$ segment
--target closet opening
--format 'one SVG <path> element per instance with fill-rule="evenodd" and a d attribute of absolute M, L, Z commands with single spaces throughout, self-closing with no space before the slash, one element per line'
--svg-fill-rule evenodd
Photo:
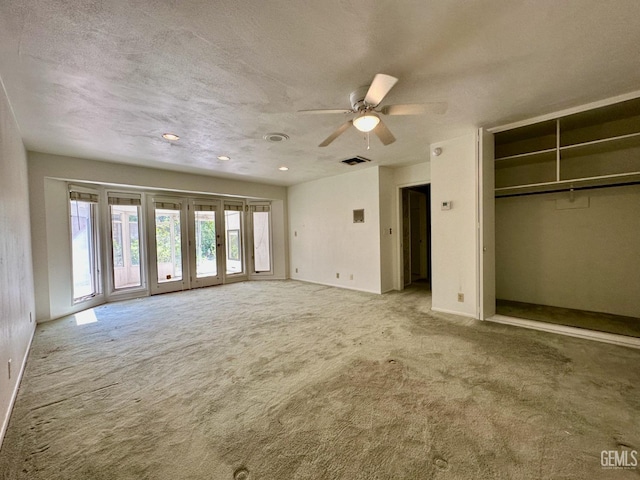
<path fill-rule="evenodd" d="M 503 316 L 610 334 L 640 338 L 640 298 L 638 291 L 640 262 L 640 97 L 629 100 L 510 129 L 495 132 L 495 221 L 496 313 Z"/>

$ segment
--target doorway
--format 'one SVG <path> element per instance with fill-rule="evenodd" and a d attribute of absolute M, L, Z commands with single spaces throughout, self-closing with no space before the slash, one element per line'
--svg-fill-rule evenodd
<path fill-rule="evenodd" d="M 204 200 L 180 197 L 158 197 L 152 198 L 149 204 L 149 217 L 152 223 L 149 234 L 150 268 L 151 294 L 171 292 L 214 285 L 222 283 L 223 259 L 219 253 L 224 247 L 224 240 L 221 235 L 222 229 L 222 210 L 220 202 L 216 200 Z"/>
<path fill-rule="evenodd" d="M 431 272 L 431 201 L 430 184 L 402 188 L 402 243 L 404 288 L 410 285 L 419 285 L 430 290 L 432 281 Z"/>

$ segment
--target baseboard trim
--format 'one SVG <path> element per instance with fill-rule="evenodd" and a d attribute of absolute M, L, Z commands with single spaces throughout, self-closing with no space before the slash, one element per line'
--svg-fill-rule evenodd
<path fill-rule="evenodd" d="M 337 284 L 325 283 L 317 281 L 308 280 L 300 278 L 295 278 L 293 276 L 290 280 L 317 285 L 355 291 L 375 294 L 380 296 L 381 292 L 365 289 L 353 287 Z"/>
<path fill-rule="evenodd" d="M 431 310 L 436 312 L 450 314 L 470 318 L 477 319 L 477 317 L 473 314 L 462 312 L 444 309 L 435 307 L 437 308 L 432 307 Z"/>
<path fill-rule="evenodd" d="M 506 316 L 502 315 L 495 315 L 485 320 L 493 322 L 522 327 L 547 332 L 596 341 L 633 348 L 640 349 L 640 338 L 631 337 L 579 328 L 537 321 Z"/>
<path fill-rule="evenodd" d="M 7 411 L 5 413 L 3 421 L 0 430 L 0 449 L 1 449 L 8 426 L 12 411 L 16 401 L 18 392 L 25 370 L 28 357 L 35 334 L 36 329 L 36 325 L 34 325 L 25 353 L 23 357 L 21 366 L 11 397 Z"/>

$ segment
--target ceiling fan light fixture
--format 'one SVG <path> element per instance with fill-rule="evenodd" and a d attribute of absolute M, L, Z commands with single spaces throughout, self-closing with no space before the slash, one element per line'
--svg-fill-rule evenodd
<path fill-rule="evenodd" d="M 373 130 L 379 123 L 380 119 L 377 114 L 367 111 L 366 111 L 359 115 L 353 120 L 353 124 L 359 131 L 364 132 L 369 132 Z"/>

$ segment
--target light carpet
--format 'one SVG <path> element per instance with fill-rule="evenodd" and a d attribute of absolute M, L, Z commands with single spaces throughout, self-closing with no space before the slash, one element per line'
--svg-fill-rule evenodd
<path fill-rule="evenodd" d="M 301 479 L 569 479 L 639 479 L 640 468 L 606 469 L 601 466 L 601 451 L 631 452 L 640 448 L 640 351 L 632 349 L 431 312 L 429 294 L 419 289 L 376 295 L 290 281 L 239 283 L 104 305 L 82 314 L 39 325 L 0 457 L 0 471 L 4 479 L 161 479 L 272 480 Z"/>

